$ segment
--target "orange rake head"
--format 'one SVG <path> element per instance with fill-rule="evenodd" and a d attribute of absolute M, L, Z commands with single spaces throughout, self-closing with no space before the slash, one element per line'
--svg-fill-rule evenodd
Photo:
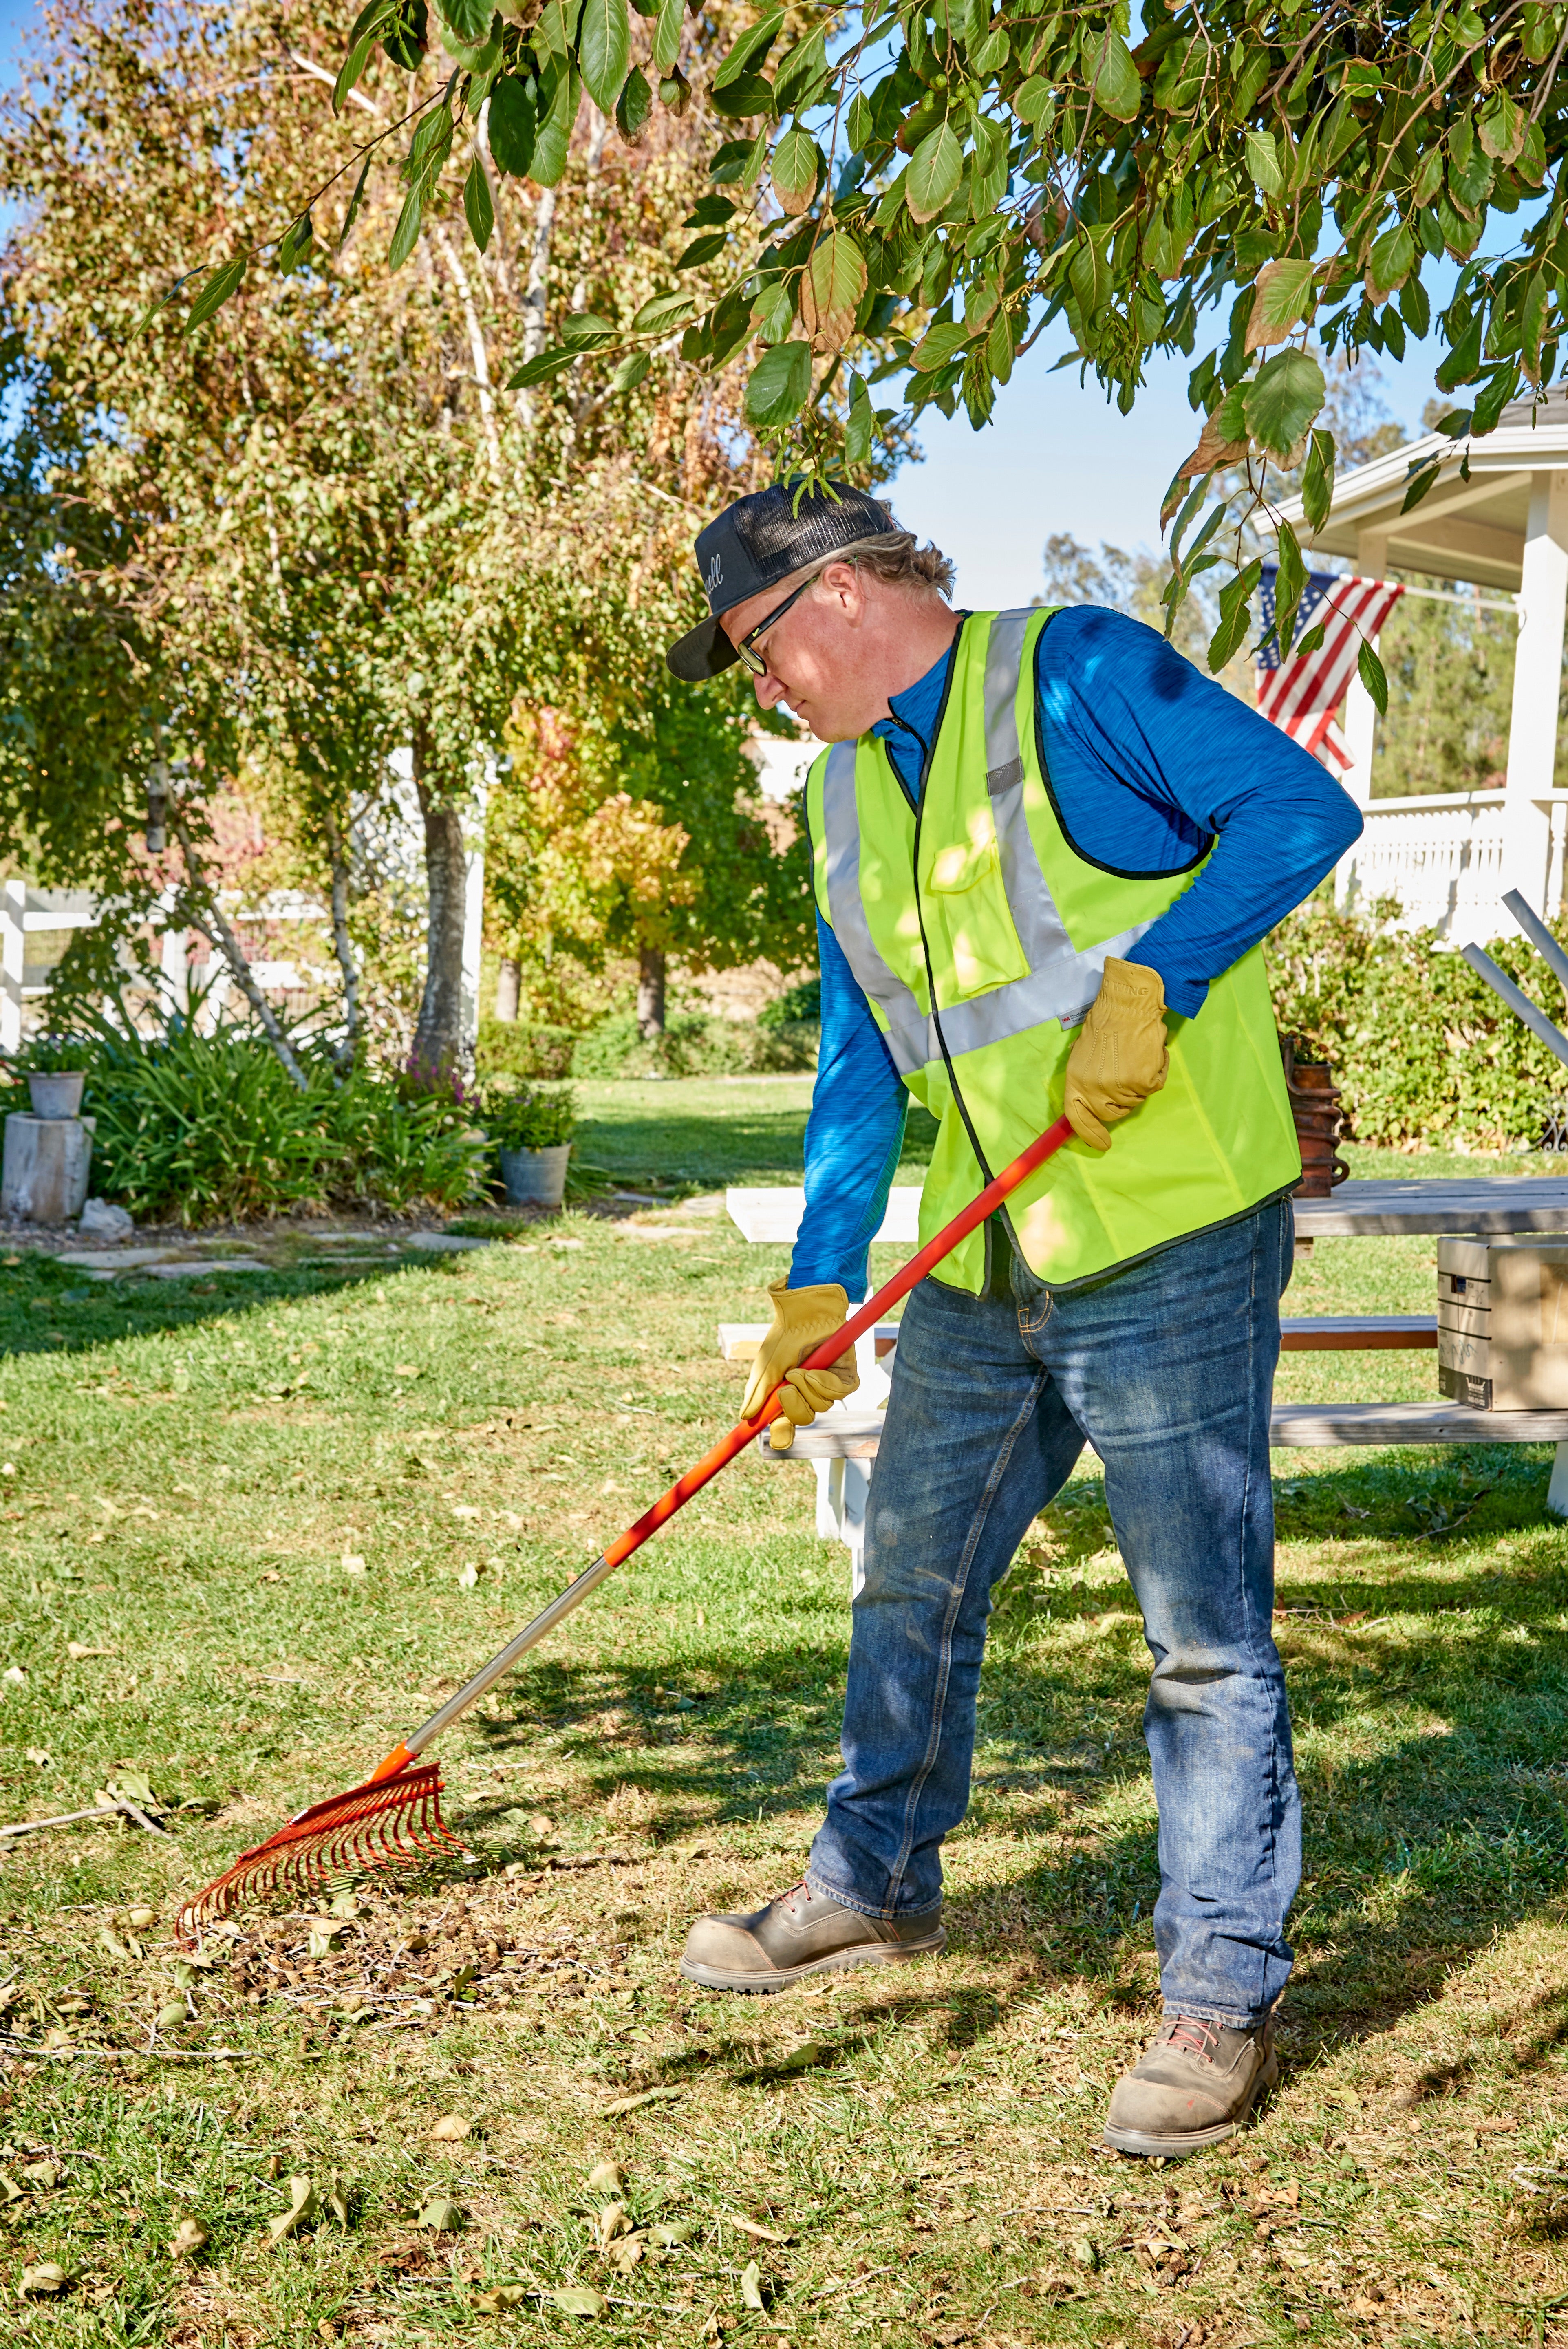
<path fill-rule="evenodd" d="M 264 1843 L 242 1854 L 231 1868 L 182 1906 L 176 1922 L 177 1938 L 190 1943 L 202 1928 L 245 1900 L 281 1894 L 298 1899 L 315 1894 L 337 1878 L 371 1872 L 410 1872 L 439 1855 L 465 1848 L 442 1824 L 439 1807 L 441 1782 L 438 1764 L 408 1768 L 381 1782 L 371 1781 L 304 1809 Z"/>

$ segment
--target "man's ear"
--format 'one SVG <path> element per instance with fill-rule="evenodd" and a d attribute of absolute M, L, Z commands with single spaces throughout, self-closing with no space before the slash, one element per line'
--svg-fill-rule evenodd
<path fill-rule="evenodd" d="M 858 614 L 864 605 L 863 583 L 857 566 L 850 562 L 833 561 L 825 565 L 819 583 L 828 595 L 840 602 L 847 615 Z"/>

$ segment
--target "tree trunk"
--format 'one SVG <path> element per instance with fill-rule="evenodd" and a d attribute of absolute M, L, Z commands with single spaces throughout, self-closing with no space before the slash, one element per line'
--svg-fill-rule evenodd
<path fill-rule="evenodd" d="M 639 1034 L 646 1041 L 663 1033 L 665 1022 L 665 957 L 663 949 L 644 944 L 640 948 L 636 1013 Z"/>
<path fill-rule="evenodd" d="M 428 739 L 417 731 L 412 748 L 413 776 L 424 825 L 428 898 L 427 974 L 410 1059 L 414 1069 L 430 1076 L 456 1074 L 463 1060 L 462 973 L 466 888 L 466 856 L 459 809 L 430 784 Z"/>
<path fill-rule="evenodd" d="M 339 1070 L 351 1070 L 357 1057 L 361 1026 L 357 968 L 348 929 L 349 872 L 342 838 L 330 813 L 325 818 L 325 833 L 330 861 L 332 925 L 335 953 L 341 971 L 345 1025 L 343 1037 L 334 1054 Z"/>
<path fill-rule="evenodd" d="M 199 862 L 186 822 L 176 808 L 170 814 L 170 823 L 182 852 L 187 878 L 186 898 L 190 924 L 222 952 L 282 1066 L 302 1092 L 308 1091 L 308 1084 L 277 1017 L 258 985 L 238 937 L 222 912 L 216 894 Z"/>
<path fill-rule="evenodd" d="M 494 1017 L 499 1022 L 514 1023 L 518 1019 L 521 987 L 521 964 L 517 957 L 503 957 L 500 964 L 494 1003 Z"/>

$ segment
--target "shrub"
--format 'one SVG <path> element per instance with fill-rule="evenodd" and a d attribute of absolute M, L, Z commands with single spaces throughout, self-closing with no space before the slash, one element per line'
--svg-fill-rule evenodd
<path fill-rule="evenodd" d="M 87 1072 L 92 1065 L 94 1050 L 91 1044 L 77 1037 L 40 1037 L 32 1040 L 10 1065 L 19 1073 L 56 1074 Z"/>
<path fill-rule="evenodd" d="M 397 1083 L 365 1071 L 341 1081 L 326 1061 L 302 1054 L 308 1087 L 302 1093 L 262 1038 L 230 1027 L 207 1037 L 179 1021 L 158 1039 L 122 1035 L 108 1028 L 81 1038 L 95 1112 L 94 1188 L 140 1219 L 198 1224 L 273 1215 L 299 1206 L 330 1201 L 402 1209 L 424 1202 L 447 1206 L 476 1195 L 483 1173 L 484 1143 L 449 1089 L 399 1095 Z"/>
<path fill-rule="evenodd" d="M 1366 916 L 1344 914 L 1314 900 L 1279 926 L 1266 949 L 1280 1029 L 1301 1035 L 1334 1067 L 1358 1140 L 1391 1146 L 1444 1145 L 1465 1149 L 1533 1148 L 1568 1086 L 1568 1071 L 1435 931 L 1396 932 L 1387 905 Z M 1521 938 L 1491 942 L 1487 951 L 1555 1019 L 1563 1016 L 1559 991 L 1539 956 Z M 1553 925 L 1558 936 L 1568 939 L 1568 926 Z"/>
<path fill-rule="evenodd" d="M 509 1151 L 545 1149 L 572 1142 L 576 1125 L 575 1101 L 570 1090 L 543 1094 L 525 1087 L 487 1101 L 484 1114 L 485 1132 L 492 1146 Z"/>
<path fill-rule="evenodd" d="M 815 976 L 797 984 L 766 1004 L 757 1015 L 757 1025 L 763 1030 L 776 1030 L 799 1025 L 820 1026 L 820 976 Z"/>
<path fill-rule="evenodd" d="M 764 1028 L 760 1022 L 734 1021 L 696 1013 L 672 1014 L 659 1037 L 643 1040 L 632 1014 L 611 1015 L 578 1040 L 570 1073 L 578 1079 L 719 1076 L 810 1069 L 814 1064 L 819 1030 L 806 1022 Z"/>
<path fill-rule="evenodd" d="M 570 1028 L 544 1023 L 504 1022 L 488 1017 L 480 1022 L 475 1059 L 477 1073 L 482 1078 L 511 1077 L 521 1081 L 562 1079 L 571 1073 L 577 1032 Z"/>

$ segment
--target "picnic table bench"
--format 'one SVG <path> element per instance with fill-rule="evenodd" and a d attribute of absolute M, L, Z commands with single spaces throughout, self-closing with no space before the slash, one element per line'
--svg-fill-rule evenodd
<path fill-rule="evenodd" d="M 1350 1179 L 1326 1197 L 1295 1202 L 1297 1246 L 1325 1237 L 1568 1234 L 1568 1178 Z M 1555 1443 L 1556 1450 L 1546 1498 L 1549 1513 L 1568 1518 L 1568 1410 L 1497 1413 L 1437 1400 L 1383 1403 L 1274 1403 L 1270 1443 L 1275 1449 L 1359 1445 Z M 823 1413 L 780 1455 L 761 1437 L 758 1450 L 768 1461 L 810 1460 L 818 1473 L 818 1533 L 843 1540 L 854 1561 L 858 1583 L 871 1466 L 876 1456 L 898 1324 L 882 1322 L 859 1347 L 861 1392 Z M 1370 1315 L 1282 1317 L 1283 1351 L 1437 1350 L 1436 1316 Z M 727 1212 L 748 1242 L 785 1246 L 794 1241 L 804 1207 L 803 1188 L 732 1188 L 727 1195 Z M 895 1186 L 875 1239 L 913 1247 L 918 1238 L 919 1188 Z M 725 1324 L 719 1334 L 725 1360 L 748 1361 L 754 1356 L 767 1325 Z"/>

